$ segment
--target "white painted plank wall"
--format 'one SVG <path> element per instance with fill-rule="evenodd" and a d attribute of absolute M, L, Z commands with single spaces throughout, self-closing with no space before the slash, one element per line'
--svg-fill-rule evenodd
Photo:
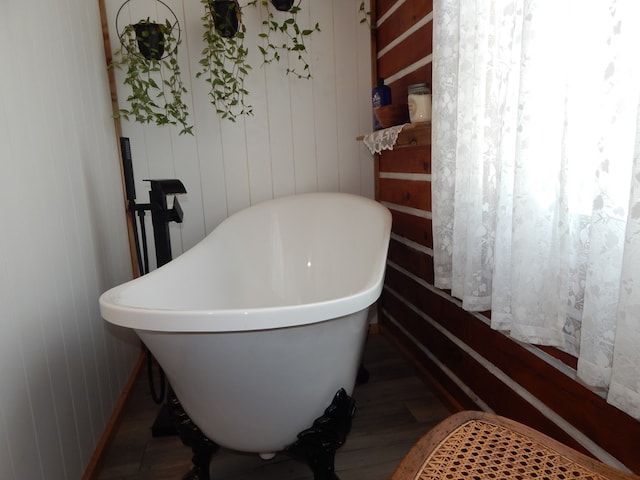
<path fill-rule="evenodd" d="M 82 0 L 52 0 L 45 2 L 4 1 L 0 22 L 0 57 L 3 66 L 0 80 L 0 201 L 2 212 L 0 231 L 0 448 L 0 479 L 80 479 L 139 353 L 139 343 L 131 334 L 110 328 L 100 317 L 97 300 L 100 292 L 131 277 L 131 273 L 116 147 L 97 2 Z"/>
<path fill-rule="evenodd" d="M 302 0 L 299 22 L 303 28 L 319 23 L 321 31 L 308 38 L 309 61 L 313 79 L 303 80 L 285 74 L 287 61 L 261 67 L 262 59 L 256 47 L 258 30 L 265 13 L 263 7 L 242 9 L 247 27 L 246 40 L 253 68 L 247 78 L 248 102 L 254 107 L 254 115 L 241 118 L 235 123 L 219 119 L 208 99 L 205 81 L 195 78 L 203 45 L 201 19 L 206 10 L 199 0 L 164 0 L 180 21 L 183 41 L 178 50 L 194 128 L 194 136 L 178 136 L 178 128 L 123 122 L 123 134 L 131 138 L 138 202 L 148 202 L 148 186 L 141 180 L 145 178 L 177 178 L 183 181 L 189 193 L 178 197 L 185 213 L 184 224 L 171 224 L 173 257 L 192 246 L 230 214 L 266 199 L 311 191 L 343 191 L 374 197 L 374 169 L 372 156 L 355 138 L 371 129 L 370 33 L 358 16 L 359 0 Z M 131 0 L 122 11 L 118 20 L 118 28 L 146 17 L 162 21 L 171 14 L 155 0 Z M 114 24 L 123 0 L 106 0 L 112 50 L 120 48 Z M 123 72 L 117 72 L 119 101 L 123 106 L 128 92 L 122 82 Z M 155 263 L 151 249 L 151 264 Z"/>
<path fill-rule="evenodd" d="M 112 121 L 97 1 L 75 0 L 24 1 L 6 0 L 0 18 L 0 58 L 4 67 L 0 82 L 0 204 L 3 208 L 0 248 L 0 479 L 80 479 L 138 355 L 138 342 L 129 332 L 111 327 L 100 318 L 97 301 L 100 292 L 131 277 L 115 134 Z M 185 225 L 172 229 L 178 253 L 194 244 L 232 212 L 262 200 L 291 193 L 318 190 L 342 190 L 373 196 L 372 158 L 354 139 L 370 129 L 368 32 L 356 20 L 357 0 L 303 1 L 311 18 L 320 22 L 323 30 L 310 44 L 315 79 L 305 85 L 268 69 L 256 68 L 248 80 L 256 115 L 233 125 L 221 123 L 207 102 L 205 88 L 197 82 L 189 84 L 197 137 L 178 136 L 175 130 L 127 124 L 124 133 L 132 138 L 139 200 L 147 201 L 144 178 L 181 178 L 190 192 L 180 198 L 185 211 Z M 186 28 L 181 59 L 185 73 L 195 74 L 201 43 L 198 27 L 201 13 L 199 1 L 168 1 Z M 119 3 L 109 4 L 111 15 Z"/>

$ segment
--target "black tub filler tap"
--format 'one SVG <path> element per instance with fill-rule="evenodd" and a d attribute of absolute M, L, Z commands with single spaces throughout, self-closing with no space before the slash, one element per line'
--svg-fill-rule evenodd
<path fill-rule="evenodd" d="M 125 137 L 120 137 L 125 189 L 128 207 L 135 233 L 135 241 L 136 253 L 140 274 L 149 273 L 146 232 L 144 217 L 146 211 L 151 211 L 157 267 L 164 265 L 172 259 L 169 225 L 170 222 L 182 223 L 183 217 L 183 212 L 176 197 L 174 197 L 172 208 L 168 208 L 167 195 L 186 194 L 186 188 L 179 179 L 160 179 L 144 180 L 150 182 L 151 188 L 149 193 L 150 203 L 136 204 L 136 195 L 131 150 L 129 138 Z M 143 251 L 141 253 L 136 217 L 136 213 L 140 219 L 140 234 L 142 238 Z"/>
<path fill-rule="evenodd" d="M 177 198 L 174 196 L 172 208 L 168 208 L 167 195 L 186 193 L 186 189 L 180 180 L 174 179 L 164 179 L 160 180 L 145 180 L 150 182 L 151 188 L 149 193 L 150 199 L 150 207 L 152 219 L 157 266 L 159 267 L 169 262 L 172 258 L 169 224 L 171 222 L 181 223 L 183 219 L 183 212 Z"/>

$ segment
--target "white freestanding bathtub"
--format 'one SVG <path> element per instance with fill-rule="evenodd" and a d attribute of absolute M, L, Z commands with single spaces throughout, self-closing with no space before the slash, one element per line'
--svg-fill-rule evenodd
<path fill-rule="evenodd" d="M 196 246 L 152 273 L 111 289 L 100 297 L 101 314 L 110 323 L 134 329 L 158 360 L 186 413 L 207 437 L 220 446 L 240 451 L 267 454 L 283 450 L 326 409 L 339 388 L 351 395 L 368 326 L 368 308 L 380 297 L 392 219 L 388 210 L 375 201 L 357 195 L 334 193 L 313 193 L 280 198 L 252 206 L 229 217 Z"/>

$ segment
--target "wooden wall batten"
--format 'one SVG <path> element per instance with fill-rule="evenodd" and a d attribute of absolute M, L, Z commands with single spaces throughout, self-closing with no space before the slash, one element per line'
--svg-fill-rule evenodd
<path fill-rule="evenodd" d="M 575 361 L 550 349 L 525 346 L 490 328 L 488 320 L 465 311 L 448 294 L 433 288 L 433 241 L 431 227 L 431 154 L 429 128 L 425 138 L 401 139 L 393 150 L 376 155 L 376 197 L 392 211 L 393 227 L 385 284 L 380 303 L 380 331 L 396 344 L 414 364 L 425 380 L 432 382 L 453 410 L 470 409 L 490 410 L 529 425 L 581 451 L 588 453 L 616 466 L 623 466 L 640 473 L 640 459 L 636 453 L 640 442 L 640 423 L 607 403 L 603 398 L 575 379 Z M 377 28 L 374 43 L 376 64 L 372 75 L 384 78 L 391 89 L 393 104 L 406 103 L 407 86 L 413 83 L 431 82 L 433 0 L 376 0 L 374 8 Z"/>

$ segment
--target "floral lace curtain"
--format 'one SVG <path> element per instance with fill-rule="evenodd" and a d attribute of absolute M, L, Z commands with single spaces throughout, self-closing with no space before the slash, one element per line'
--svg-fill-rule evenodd
<path fill-rule="evenodd" d="M 578 357 L 578 376 L 589 385 L 607 389 L 608 401 L 640 420 L 640 3 L 636 0 L 554 0 L 434 0 L 433 115 L 433 218 L 436 285 L 462 300 L 465 310 L 492 310 L 492 328 L 509 331 L 511 336 L 525 342 L 556 346 Z"/>

